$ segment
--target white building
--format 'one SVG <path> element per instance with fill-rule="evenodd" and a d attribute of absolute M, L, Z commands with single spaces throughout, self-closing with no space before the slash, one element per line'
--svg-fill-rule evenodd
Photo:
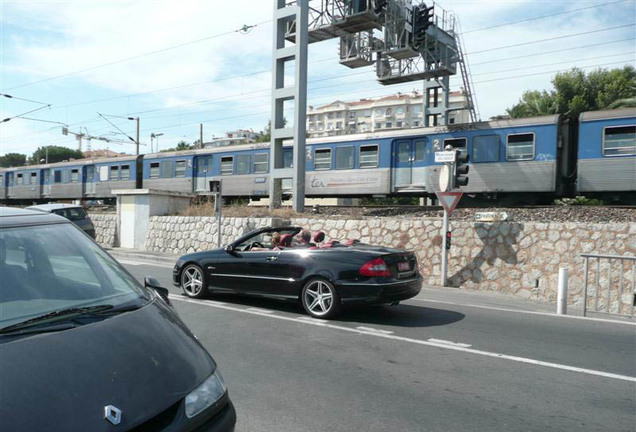
<path fill-rule="evenodd" d="M 307 115 L 307 132 L 311 138 L 318 137 L 371 132 L 395 129 L 415 128 L 423 126 L 423 94 L 416 91 L 411 93 L 399 93 L 376 99 L 362 99 L 352 102 L 335 101 L 330 104 L 314 108 L 310 106 Z M 464 92 L 452 92 L 449 96 L 449 105 L 452 110 L 449 116 L 449 124 L 469 123 L 469 111 L 465 109 L 468 105 Z"/>
<path fill-rule="evenodd" d="M 258 138 L 259 134 L 250 129 L 248 130 L 239 129 L 239 130 L 227 132 L 225 137 L 213 138 L 211 142 L 204 143 L 204 147 L 207 148 L 219 147 L 231 145 L 244 144 L 248 144 L 256 142 L 257 137 Z"/>

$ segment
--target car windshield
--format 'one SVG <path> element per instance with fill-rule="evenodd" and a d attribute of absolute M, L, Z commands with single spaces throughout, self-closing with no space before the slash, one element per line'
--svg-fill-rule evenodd
<path fill-rule="evenodd" d="M 58 210 L 53 212 L 64 217 L 72 221 L 77 221 L 82 220 L 87 218 L 87 215 L 84 209 L 78 207 L 76 208 L 69 208 Z"/>
<path fill-rule="evenodd" d="M 280 230 L 276 230 L 261 232 L 254 235 L 244 240 L 235 247 L 241 251 L 255 244 L 260 247 L 265 248 L 271 249 L 275 246 L 272 243 L 272 236 L 274 232 L 279 232 L 281 236 L 285 234 L 295 235 L 299 230 L 296 228 L 284 229 L 286 228 L 281 228 Z"/>
<path fill-rule="evenodd" d="M 150 300 L 144 289 L 109 256 L 71 224 L 55 224 L 53 225 L 4 228 L 0 229 L 0 273 L 2 280 L 0 284 L 0 328 L 71 308 L 89 308 L 93 306 L 106 306 L 116 310 L 120 308 L 140 307 Z"/>

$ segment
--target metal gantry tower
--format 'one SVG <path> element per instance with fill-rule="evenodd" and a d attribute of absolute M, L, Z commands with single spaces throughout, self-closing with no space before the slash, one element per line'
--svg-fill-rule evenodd
<path fill-rule="evenodd" d="M 379 83 L 385 85 L 424 80 L 423 126 L 447 125 L 449 116 L 449 76 L 456 75 L 459 62 L 472 121 L 478 121 L 478 116 L 473 98 L 469 72 L 465 64 L 453 15 L 417 0 L 314 0 L 309 6 L 309 0 L 274 0 L 274 30 L 270 180 L 270 208 L 280 207 L 282 195 L 282 180 L 292 178 L 293 209 L 300 212 L 304 210 L 307 66 L 307 44 L 339 37 L 339 62 L 352 69 L 376 64 L 376 73 Z M 293 139 L 293 164 L 291 168 L 284 168 L 282 144 L 285 139 Z M 285 102 L 294 102 L 293 127 L 285 128 L 283 115 Z M 295 82 L 291 85 L 285 85 L 285 64 L 293 61 L 295 68 Z"/>

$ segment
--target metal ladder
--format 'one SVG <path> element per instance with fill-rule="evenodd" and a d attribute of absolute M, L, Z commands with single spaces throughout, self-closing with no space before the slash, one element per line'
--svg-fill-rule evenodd
<path fill-rule="evenodd" d="M 463 42 L 461 37 L 457 32 L 455 36 L 456 39 L 459 59 L 458 60 L 468 104 L 468 109 L 470 114 L 471 122 L 480 122 L 480 117 L 476 103 L 476 102 L 473 96 L 472 83 L 472 78 L 467 63 L 465 62 Z"/>

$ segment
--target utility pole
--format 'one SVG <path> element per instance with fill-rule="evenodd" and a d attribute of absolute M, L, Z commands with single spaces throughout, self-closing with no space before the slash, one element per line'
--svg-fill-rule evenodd
<path fill-rule="evenodd" d="M 136 155 L 139 155 L 140 153 L 140 118 L 136 116 Z"/>

